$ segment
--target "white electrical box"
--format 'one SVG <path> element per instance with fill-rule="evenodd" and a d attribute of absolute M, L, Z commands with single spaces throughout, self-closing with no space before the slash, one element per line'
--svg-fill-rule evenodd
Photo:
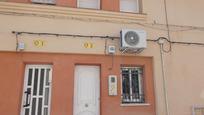
<path fill-rule="evenodd" d="M 117 76 L 115 75 L 109 75 L 108 79 L 109 85 L 108 83 L 109 87 L 109 95 L 112 96 L 116 96 L 117 94 Z"/>
<path fill-rule="evenodd" d="M 109 46 L 108 47 L 108 53 L 111 54 L 115 54 L 116 50 L 115 46 L 111 45 Z"/>
<path fill-rule="evenodd" d="M 24 50 L 25 48 L 25 43 L 23 42 L 19 42 L 17 45 L 17 50 L 20 51 Z"/>

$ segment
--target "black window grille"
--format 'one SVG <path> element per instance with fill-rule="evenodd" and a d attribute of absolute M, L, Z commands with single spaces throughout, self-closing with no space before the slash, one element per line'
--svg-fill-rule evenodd
<path fill-rule="evenodd" d="M 145 98 L 143 84 L 143 80 L 142 71 L 143 71 L 141 67 L 123 67 L 121 68 L 122 80 L 122 103 L 143 103 L 145 102 Z"/>

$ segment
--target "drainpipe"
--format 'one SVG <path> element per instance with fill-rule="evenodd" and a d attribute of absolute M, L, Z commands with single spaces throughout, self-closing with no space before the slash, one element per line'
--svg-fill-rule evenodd
<path fill-rule="evenodd" d="M 161 67 L 162 71 L 163 85 L 163 87 L 165 99 L 166 114 L 166 115 L 170 115 L 169 110 L 168 96 L 166 82 L 166 78 L 164 70 L 164 64 L 163 53 L 163 49 L 162 51 L 163 47 L 165 40 L 165 39 L 161 37 L 158 39 L 158 43 L 160 46 L 160 54 L 161 58 L 160 56 L 161 60 L 161 65 L 162 69 Z"/>

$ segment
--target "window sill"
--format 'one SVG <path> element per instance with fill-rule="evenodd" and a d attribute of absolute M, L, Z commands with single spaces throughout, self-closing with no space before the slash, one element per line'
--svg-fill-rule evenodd
<path fill-rule="evenodd" d="M 121 104 L 119 105 L 123 107 L 134 106 L 150 106 L 150 104 L 148 103 L 140 103 L 136 104 Z"/>
<path fill-rule="evenodd" d="M 143 22 L 147 20 L 147 15 L 145 14 L 128 13 L 118 12 L 107 11 L 99 10 L 85 9 L 77 8 L 73 8 L 54 6 L 48 5 L 30 4 L 18 3 L 4 2 L 0 2 L 0 11 L 3 12 L 8 13 L 6 14 L 12 13 L 24 15 L 30 15 L 38 17 L 55 18 L 59 19 L 60 18 L 65 19 L 82 20 L 99 21 L 104 22 L 119 23 L 117 22 L 124 23 L 136 23 L 141 21 Z"/>

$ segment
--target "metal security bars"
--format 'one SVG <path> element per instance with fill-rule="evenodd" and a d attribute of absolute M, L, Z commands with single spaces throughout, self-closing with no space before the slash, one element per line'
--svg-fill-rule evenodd
<path fill-rule="evenodd" d="M 142 68 L 140 67 L 121 67 L 122 84 L 122 94 L 121 98 L 122 100 L 122 104 L 135 103 L 144 103 L 145 101 L 144 91 L 143 87 L 143 83 Z"/>
<path fill-rule="evenodd" d="M 21 111 L 21 115 L 50 115 L 50 99 L 51 89 L 52 69 L 50 65 L 26 65 L 25 74 L 24 88 L 23 95 L 22 106 Z"/>

